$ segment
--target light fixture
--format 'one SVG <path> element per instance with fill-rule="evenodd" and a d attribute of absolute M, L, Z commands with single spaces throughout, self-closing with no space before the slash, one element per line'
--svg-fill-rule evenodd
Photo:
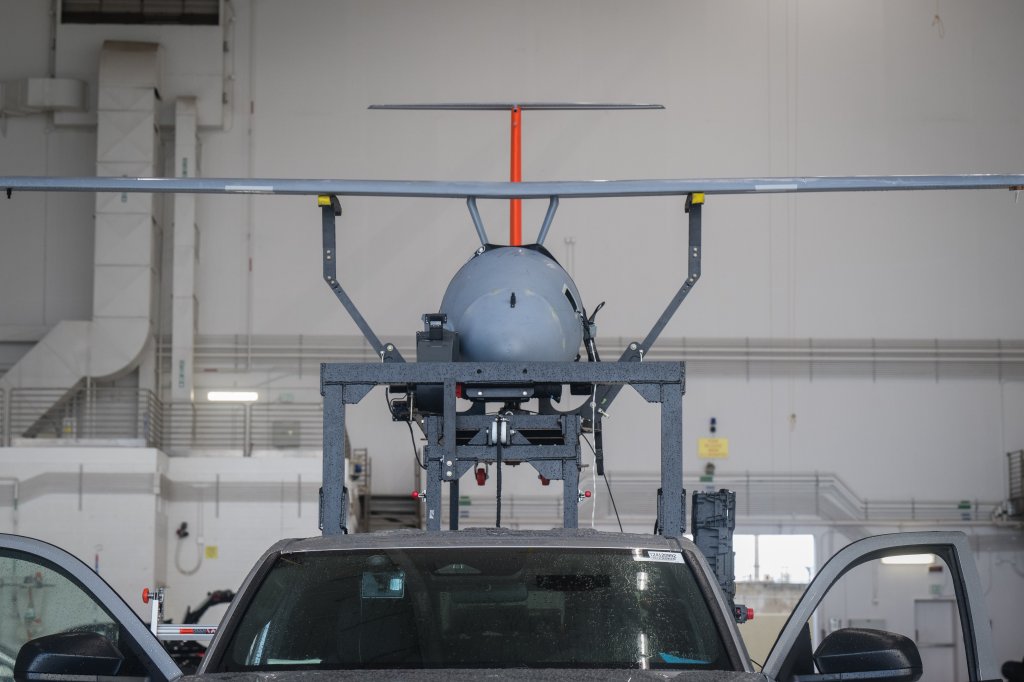
<path fill-rule="evenodd" d="M 252 402 L 258 400 L 259 394 L 255 391 L 227 391 L 222 390 L 218 391 L 209 391 L 207 394 L 208 401 L 215 402 Z"/>
<path fill-rule="evenodd" d="M 883 564 L 892 565 L 932 565 L 935 561 L 935 556 L 932 554 L 910 554 L 906 555 L 899 555 L 884 557 L 880 560 Z"/>

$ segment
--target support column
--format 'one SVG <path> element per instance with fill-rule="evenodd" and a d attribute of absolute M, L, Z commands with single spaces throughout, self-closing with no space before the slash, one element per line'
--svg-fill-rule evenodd
<path fill-rule="evenodd" d="M 663 384 L 661 402 L 661 497 L 659 501 L 660 534 L 669 537 L 680 537 L 684 530 L 684 499 L 682 465 L 682 384 Z"/>
<path fill-rule="evenodd" d="M 345 487 L 346 461 L 346 444 L 344 386 L 334 384 L 323 386 L 323 472 L 320 509 L 321 515 L 320 523 L 323 535 L 327 536 L 347 533 L 347 491 Z"/>

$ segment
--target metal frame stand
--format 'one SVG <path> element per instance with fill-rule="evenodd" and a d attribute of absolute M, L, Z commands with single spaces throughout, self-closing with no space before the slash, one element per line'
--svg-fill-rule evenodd
<path fill-rule="evenodd" d="M 685 377 L 683 363 L 643 362 L 645 355 L 701 275 L 701 211 L 705 195 L 696 192 L 687 196 L 689 236 L 686 279 L 644 339 L 630 344 L 617 362 L 507 363 L 436 362 L 407 363 L 393 344 L 381 342 L 337 280 L 336 218 L 342 214 L 336 195 L 320 195 L 317 201 L 322 210 L 323 250 L 323 277 L 381 360 L 381 364 L 322 364 L 321 369 L 321 393 L 324 398 L 323 486 L 321 490 L 320 527 L 325 535 L 348 533 L 348 492 L 344 485 L 345 465 L 345 405 L 358 403 L 374 386 L 443 387 L 441 413 L 412 414 L 428 437 L 424 455 L 427 481 L 425 495 L 427 530 L 440 531 L 443 484 L 448 482 L 451 508 L 449 524 L 453 530 L 458 526 L 458 488 L 460 477 L 480 464 L 530 463 L 544 479 L 563 481 L 563 527 L 578 527 L 579 478 L 582 467 L 580 441 L 587 429 L 594 434 L 597 474 L 603 474 L 602 421 L 608 407 L 625 384 L 633 387 L 646 401 L 661 404 L 661 487 L 658 492 L 656 532 L 674 538 L 685 531 L 685 494 L 682 483 L 682 401 Z M 497 391 L 494 399 L 532 399 L 534 387 L 540 384 L 592 386 L 591 399 L 572 411 L 559 412 L 548 398 L 541 397 L 538 415 L 507 408 L 496 417 L 483 414 L 483 402 L 462 413 L 457 412 L 456 391 Z M 558 204 L 558 197 L 552 195 L 538 241 L 543 241 Z M 487 241 L 473 196 L 466 201 L 479 237 Z"/>
<path fill-rule="evenodd" d="M 344 486 L 346 405 L 359 403 L 376 385 L 443 385 L 444 407 L 442 414 L 423 417 L 423 426 L 428 440 L 424 452 L 427 486 L 425 494 L 427 530 L 441 530 L 442 484 L 449 483 L 451 496 L 457 503 L 459 478 L 479 464 L 528 462 L 544 478 L 563 481 L 563 527 L 578 527 L 580 452 L 583 418 L 575 412 L 541 415 L 514 413 L 495 416 L 456 412 L 456 385 L 470 391 L 473 385 L 518 386 L 528 383 L 589 383 L 598 386 L 631 386 L 648 402 L 661 404 L 661 490 L 677 493 L 659 496 L 658 531 L 667 536 L 679 536 L 685 529 L 685 503 L 682 480 L 682 398 L 685 382 L 682 362 L 606 363 L 393 363 L 376 364 L 360 363 L 326 363 L 321 365 L 321 393 L 324 398 L 324 449 L 320 529 L 327 535 L 347 533 L 347 490 Z M 450 517 L 451 528 L 457 527 L 457 512 Z"/>

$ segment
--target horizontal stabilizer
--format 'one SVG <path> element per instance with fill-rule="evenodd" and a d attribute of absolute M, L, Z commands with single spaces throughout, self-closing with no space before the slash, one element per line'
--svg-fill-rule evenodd
<path fill-rule="evenodd" d="M 581 110 L 621 110 L 644 109 L 664 109 L 664 105 L 649 103 L 605 103 L 571 102 L 468 102 L 464 103 L 424 103 L 402 104 L 378 104 L 370 105 L 367 109 L 382 110 L 431 110 L 454 111 L 509 111 L 517 108 L 521 110 L 551 110 L 558 111 Z"/>

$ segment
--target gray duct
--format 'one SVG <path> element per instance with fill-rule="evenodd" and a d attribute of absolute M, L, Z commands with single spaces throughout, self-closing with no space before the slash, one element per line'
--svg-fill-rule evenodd
<path fill-rule="evenodd" d="M 72 391 L 85 376 L 96 379 L 115 378 L 136 368 L 153 331 L 157 289 L 157 213 L 153 194 L 104 194 L 96 195 L 93 316 L 91 321 L 61 321 L 0 379 L 0 389 L 37 388 Z M 158 147 L 156 110 L 161 69 L 159 45 L 149 43 L 105 42 L 99 57 L 97 141 L 97 176 L 151 177 L 157 174 Z"/>

